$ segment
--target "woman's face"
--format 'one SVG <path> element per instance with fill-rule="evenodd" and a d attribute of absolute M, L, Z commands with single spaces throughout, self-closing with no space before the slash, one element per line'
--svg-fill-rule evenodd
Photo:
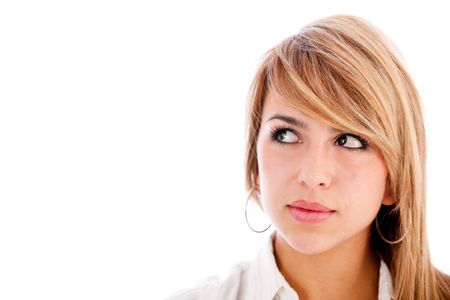
<path fill-rule="evenodd" d="M 284 104 L 279 95 L 269 91 L 264 104 L 261 127 L 257 143 L 257 154 L 259 174 L 258 179 L 262 207 L 271 220 L 277 231 L 292 248 L 303 254 L 317 254 L 328 250 L 352 239 L 368 240 L 370 227 L 382 203 L 388 205 L 392 204 L 393 200 L 385 190 L 387 169 L 379 150 L 369 142 L 367 148 L 364 140 L 348 132 L 338 131 Z"/>

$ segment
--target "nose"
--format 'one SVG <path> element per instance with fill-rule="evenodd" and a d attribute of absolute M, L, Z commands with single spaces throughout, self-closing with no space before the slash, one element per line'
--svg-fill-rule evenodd
<path fill-rule="evenodd" d="M 324 147 L 309 147 L 309 149 L 305 149 L 301 156 L 300 162 L 298 164 L 299 169 L 297 179 L 299 184 L 304 185 L 312 189 L 317 188 L 325 189 L 329 187 L 332 181 L 333 175 L 333 170 L 334 164 L 331 156 L 331 152 L 327 151 Z"/>

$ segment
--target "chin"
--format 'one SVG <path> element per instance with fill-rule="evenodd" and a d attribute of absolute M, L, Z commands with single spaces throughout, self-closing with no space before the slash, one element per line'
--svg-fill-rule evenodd
<path fill-rule="evenodd" d="M 317 255 L 326 252 L 331 249 L 332 249 L 332 247 L 328 245 L 318 244 L 312 244 L 296 243 L 294 244 L 290 244 L 291 247 L 298 252 L 304 255 Z"/>
<path fill-rule="evenodd" d="M 325 240 L 324 237 L 320 237 L 316 235 L 312 234 L 308 235 L 302 235 L 296 234 L 295 237 L 287 235 L 284 238 L 291 248 L 302 254 L 307 255 L 315 255 L 320 254 L 326 252 L 334 247 L 334 244 L 329 240 Z"/>

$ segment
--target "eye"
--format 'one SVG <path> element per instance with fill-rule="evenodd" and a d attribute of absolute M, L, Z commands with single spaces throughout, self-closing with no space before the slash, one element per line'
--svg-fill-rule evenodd
<path fill-rule="evenodd" d="M 348 149 L 349 150 L 365 150 L 368 148 L 369 144 L 365 139 L 356 135 L 350 134 L 344 134 L 340 136 L 339 136 L 336 141 L 338 145 L 343 146 L 343 147 Z"/>
<path fill-rule="evenodd" d="M 275 128 L 274 129 L 271 134 L 272 138 L 272 140 L 280 144 L 288 144 L 297 143 L 299 140 L 298 135 L 294 133 L 294 131 L 288 128 L 277 128 L 279 127 Z"/>

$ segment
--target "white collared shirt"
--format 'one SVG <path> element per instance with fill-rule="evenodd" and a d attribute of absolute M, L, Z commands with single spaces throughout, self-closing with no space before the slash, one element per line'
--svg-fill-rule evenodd
<path fill-rule="evenodd" d="M 239 263 L 232 268 L 226 278 L 222 279 L 216 276 L 207 278 L 202 281 L 195 287 L 191 289 L 180 291 L 165 300 L 272 300 L 299 300 L 297 294 L 289 285 L 277 267 L 273 251 L 273 240 L 274 234 L 271 234 L 266 244 L 260 251 L 256 259 L 252 261 L 244 262 Z M 390 273 L 385 263 L 381 259 L 379 273 L 378 300 L 390 300 L 392 297 L 392 281 Z"/>

